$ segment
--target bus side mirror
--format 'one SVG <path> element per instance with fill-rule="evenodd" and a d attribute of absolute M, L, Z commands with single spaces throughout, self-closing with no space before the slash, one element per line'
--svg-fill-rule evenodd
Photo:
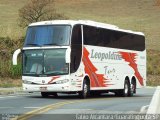
<path fill-rule="evenodd" d="M 20 53 L 21 53 L 21 49 L 17 49 L 13 54 L 12 61 L 13 65 L 17 65 L 17 58 Z"/>
<path fill-rule="evenodd" d="M 69 48 L 67 48 L 65 57 L 66 63 L 70 63 L 71 61 L 70 56 L 71 50 L 70 46 Z"/>

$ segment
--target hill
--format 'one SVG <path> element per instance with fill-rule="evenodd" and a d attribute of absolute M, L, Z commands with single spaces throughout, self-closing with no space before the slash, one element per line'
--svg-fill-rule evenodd
<path fill-rule="evenodd" d="M 120 0 L 122 1 L 114 0 L 55 0 L 56 9 L 67 16 L 71 19 L 87 19 L 106 23 L 113 24 L 125 29 L 129 29 L 137 31 L 141 31 L 145 33 L 146 37 L 146 41 L 147 49 L 151 49 L 160 50 L 160 46 L 159 48 L 160 42 L 160 29 L 159 31 L 160 25 L 160 5 L 159 7 L 155 5 L 155 0 Z M 17 25 L 18 15 L 18 9 L 22 7 L 29 0 L 16 0 L 12 1 L 8 0 L 0 0 L 0 36 L 8 36 L 14 38 L 16 38 L 20 36 L 24 36 L 25 30 L 20 29 Z"/>

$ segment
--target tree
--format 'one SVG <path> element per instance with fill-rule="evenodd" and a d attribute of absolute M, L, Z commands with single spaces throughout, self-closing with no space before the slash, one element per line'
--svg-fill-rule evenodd
<path fill-rule="evenodd" d="M 67 17 L 62 14 L 56 12 L 55 7 L 54 0 L 30 0 L 28 4 L 24 5 L 20 10 L 19 8 L 19 25 L 20 27 L 24 27 L 25 28 L 29 24 L 35 22 L 47 20 L 63 19 L 67 19 Z"/>

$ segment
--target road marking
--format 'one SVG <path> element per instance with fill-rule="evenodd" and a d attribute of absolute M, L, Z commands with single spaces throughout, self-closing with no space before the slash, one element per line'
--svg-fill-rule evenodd
<path fill-rule="evenodd" d="M 6 98 L 12 98 L 17 96 L 0 96 L 0 100 Z"/>
<path fill-rule="evenodd" d="M 37 108 L 38 109 L 33 110 L 28 112 L 23 115 L 19 116 L 18 119 L 22 120 L 26 120 L 39 114 L 40 114 L 50 111 L 48 110 L 53 110 L 61 107 L 65 105 L 76 103 L 85 102 L 89 102 L 97 100 L 106 100 L 115 99 L 115 97 L 111 97 L 113 98 L 96 98 L 86 99 L 71 101 L 65 101 L 59 102 L 52 104 Z M 117 98 L 120 99 L 124 99 L 124 97 L 119 97 L 121 98 Z M 17 120 L 17 118 L 13 118 L 12 120 Z M 133 98 L 135 97 L 131 97 L 131 98 Z M 130 98 L 130 97 L 126 97 L 129 98 Z"/>
<path fill-rule="evenodd" d="M 0 98 L 4 98 L 11 97 L 17 97 L 15 96 L 0 96 Z"/>
<path fill-rule="evenodd" d="M 29 119 L 30 118 L 36 115 L 37 114 L 41 114 L 48 111 L 52 109 L 55 109 L 67 104 L 76 103 L 73 101 L 62 101 L 64 102 L 60 102 L 53 104 L 48 105 L 37 109 L 26 113 L 25 114 L 18 117 L 18 119 L 23 120 Z M 17 119 L 13 119 L 11 120 L 15 120 Z"/>
<path fill-rule="evenodd" d="M 91 99 L 87 99 L 83 100 L 85 99 L 81 100 L 69 101 L 65 101 L 52 104 L 44 106 L 39 108 L 26 113 L 25 114 L 18 117 L 18 119 L 23 120 L 25 120 L 35 116 L 38 114 L 41 114 L 47 112 L 47 111 L 56 109 L 68 104 L 78 103 L 81 102 L 85 102 L 99 100 L 103 100 L 114 99 L 112 98 L 95 98 Z M 17 118 L 14 119 L 14 118 L 11 120 L 17 120 Z"/>
<path fill-rule="evenodd" d="M 13 108 L 15 107 L 0 107 L 0 109 L 8 109 Z"/>
<path fill-rule="evenodd" d="M 143 88 L 151 88 L 152 89 L 157 87 L 151 86 L 146 86 Z"/>
<path fill-rule="evenodd" d="M 25 107 L 23 108 L 30 109 L 36 109 L 41 107 Z"/>

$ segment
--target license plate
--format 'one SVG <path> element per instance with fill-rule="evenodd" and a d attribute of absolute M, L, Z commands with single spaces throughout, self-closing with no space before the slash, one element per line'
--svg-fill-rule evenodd
<path fill-rule="evenodd" d="M 47 91 L 47 87 L 40 87 L 40 91 Z"/>

